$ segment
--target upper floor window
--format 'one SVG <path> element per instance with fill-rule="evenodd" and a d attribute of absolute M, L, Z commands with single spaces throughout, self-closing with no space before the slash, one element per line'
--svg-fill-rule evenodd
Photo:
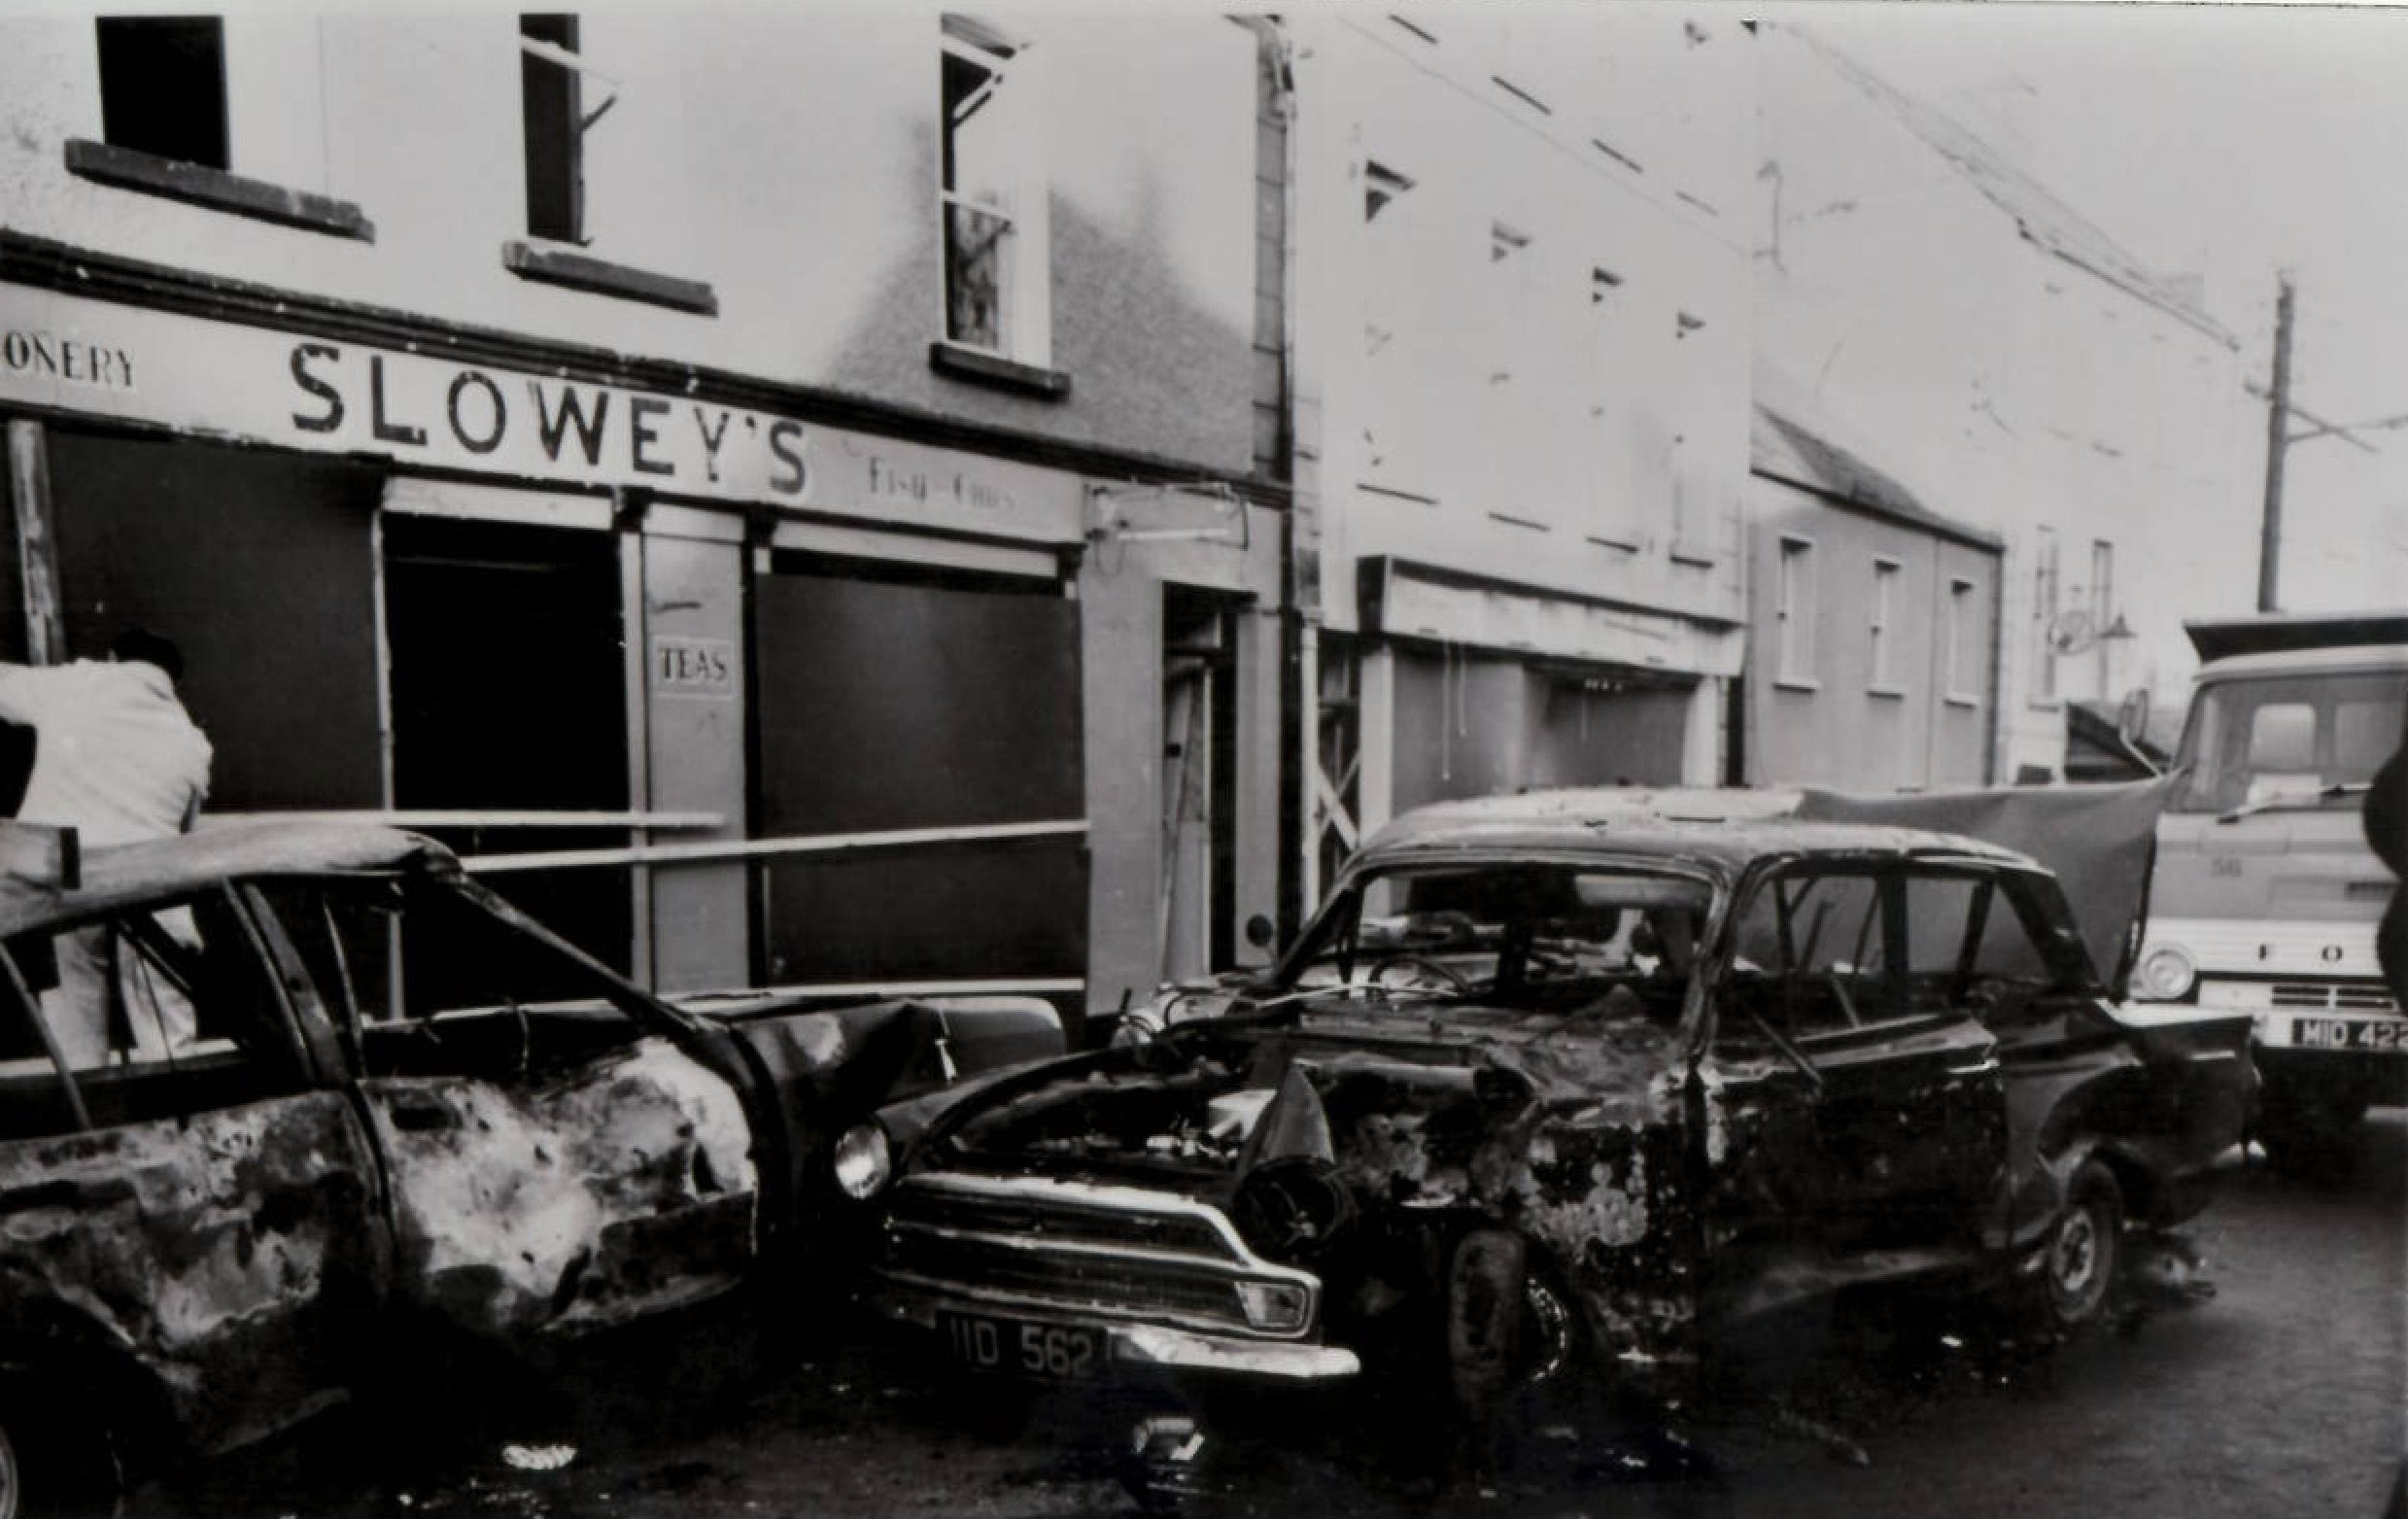
<path fill-rule="evenodd" d="M 2033 671 L 2027 695 L 2034 705 L 2051 705 L 2059 698 L 2056 638 L 2061 587 L 2058 538 L 2053 529 L 2039 528 L 2033 563 L 2032 651 Z"/>
<path fill-rule="evenodd" d="M 111 146 L 222 170 L 230 167 L 223 19 L 215 17 L 144 16 L 101 17 L 96 22 L 104 142 Z"/>
<path fill-rule="evenodd" d="M 948 13 L 942 19 L 942 222 L 946 341 L 1025 364 L 1042 365 L 1049 362 L 1047 183 L 1041 167 L 1037 102 L 1026 79 L 1028 45 L 982 20 Z"/>
<path fill-rule="evenodd" d="M 527 228 L 530 235 L 563 243 L 585 244 L 583 134 L 612 101 L 607 99 L 590 117 L 584 108 L 584 62 L 579 53 L 579 17 L 565 14 L 527 14 L 520 17 Z"/>
<path fill-rule="evenodd" d="M 1808 539 L 1787 536 L 1780 538 L 1775 594 L 1776 679 L 1785 683 L 1811 685 L 1814 673 L 1813 625 L 1814 620 L 1813 545 Z"/>

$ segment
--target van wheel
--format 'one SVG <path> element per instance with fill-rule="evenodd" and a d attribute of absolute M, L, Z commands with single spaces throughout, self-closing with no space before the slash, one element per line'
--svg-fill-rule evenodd
<path fill-rule="evenodd" d="M 2076 1172 L 2069 1189 L 2067 1206 L 2048 1238 L 2044 1259 L 2041 1284 L 2046 1325 L 2061 1333 L 2069 1333 L 2096 1323 L 2106 1306 L 2120 1267 L 2123 1210 L 2121 1191 L 2111 1170 L 2096 1160 L 2084 1162 Z"/>

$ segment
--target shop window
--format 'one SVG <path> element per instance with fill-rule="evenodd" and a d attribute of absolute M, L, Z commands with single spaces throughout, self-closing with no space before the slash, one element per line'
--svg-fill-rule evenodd
<path fill-rule="evenodd" d="M 1028 69 L 1029 45 L 983 20 L 950 13 L 943 17 L 941 43 L 941 220 L 944 290 L 943 340 L 932 353 L 932 363 L 957 377 L 999 381 L 1057 396 L 1068 384 L 1045 369 L 1050 359 L 1048 184 L 1043 168 L 1040 101 Z"/>
<path fill-rule="evenodd" d="M 1977 620 L 1979 606 L 1976 581 L 1954 575 L 1949 579 L 1943 636 L 1942 666 L 1946 701 L 1960 705 L 1978 704 L 1980 679 L 1978 664 L 1981 643 Z"/>
<path fill-rule="evenodd" d="M 1813 635 L 1814 605 L 1812 541 L 1786 535 L 1780 539 L 1775 592 L 1776 683 L 1809 689 L 1815 684 Z"/>
<path fill-rule="evenodd" d="M 1902 695 L 1896 670 L 1896 647 L 1898 637 L 1894 622 L 1902 566 L 1899 561 L 1883 557 L 1875 558 L 1870 613 L 1869 687 L 1875 695 Z"/>
<path fill-rule="evenodd" d="M 104 141 L 110 146 L 222 170 L 229 168 L 227 112 L 223 19 L 215 17 L 144 16 L 100 17 L 96 22 Z"/>

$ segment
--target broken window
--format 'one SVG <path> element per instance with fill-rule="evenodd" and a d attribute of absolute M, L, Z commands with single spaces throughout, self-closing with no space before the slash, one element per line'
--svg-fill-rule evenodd
<path fill-rule="evenodd" d="M 229 168 L 229 156 L 223 18 L 215 17 L 143 16 L 99 17 L 96 30 L 104 140 L 112 146 L 222 170 Z"/>
<path fill-rule="evenodd" d="M 584 114 L 578 17 L 565 14 L 527 14 L 520 17 L 522 99 L 525 141 L 525 178 L 529 235 L 576 245 L 584 242 L 583 135 L 591 121 Z"/>
<path fill-rule="evenodd" d="M 1047 187 L 1039 165 L 1036 103 L 1027 76 L 1027 44 L 978 18 L 949 14 L 943 17 L 941 45 L 942 204 L 946 340 L 1028 363 L 1044 364 L 1049 357 L 1046 245 Z"/>
<path fill-rule="evenodd" d="M 1409 177 L 1376 161 L 1366 160 L 1364 167 L 1365 195 L 1364 204 L 1364 218 L 1367 223 L 1376 220 L 1384 209 L 1412 189 L 1415 182 Z"/>
<path fill-rule="evenodd" d="M 18 934 L 2 947 L 22 1020 L 13 1020 L 0 1053 L 0 1091 L 9 1091 L 10 1132 L 62 1132 L 83 1126 L 106 1127 L 205 1112 L 303 1088 L 309 1079 L 308 1056 L 254 928 L 230 893 L 218 890 L 125 911 L 96 922 Z"/>
<path fill-rule="evenodd" d="M 532 1078 L 633 1042 L 644 1031 L 618 1003 L 625 990 L 533 924 L 515 921 L 478 887 L 445 880 L 281 881 L 261 886 L 262 916 L 300 963 L 311 998 L 325 1009 L 365 1075 L 458 1074 Z"/>

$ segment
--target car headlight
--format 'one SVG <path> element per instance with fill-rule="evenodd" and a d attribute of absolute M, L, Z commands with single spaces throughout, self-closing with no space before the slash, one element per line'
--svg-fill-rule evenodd
<path fill-rule="evenodd" d="M 2160 944 L 2149 948 L 2141 957 L 2133 983 L 2133 993 L 2142 1000 L 2176 1001 L 2190 995 L 2197 982 L 2197 967 L 2191 954 L 2178 944 Z"/>
<path fill-rule="evenodd" d="M 891 1145 L 883 1126 L 872 1121 L 847 1129 L 836 1140 L 830 1164 L 838 1188 L 848 1196 L 863 1201 L 884 1190 L 893 1175 Z"/>

